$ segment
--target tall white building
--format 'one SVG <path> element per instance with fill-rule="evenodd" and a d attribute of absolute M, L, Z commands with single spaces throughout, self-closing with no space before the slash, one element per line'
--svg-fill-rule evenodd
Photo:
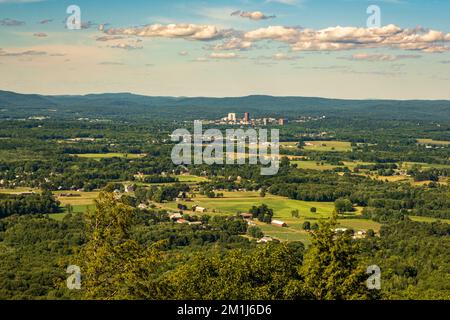
<path fill-rule="evenodd" d="M 237 118 L 236 117 L 236 113 L 229 113 L 228 116 L 228 121 L 232 122 L 236 122 Z"/>

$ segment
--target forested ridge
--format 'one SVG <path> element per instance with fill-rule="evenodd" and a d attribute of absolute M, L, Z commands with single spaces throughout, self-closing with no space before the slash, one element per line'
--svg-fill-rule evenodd
<path fill-rule="evenodd" d="M 32 116 L 47 116 L 67 119 L 72 118 L 76 115 L 80 117 L 108 117 L 116 119 L 132 119 L 136 120 L 156 118 L 193 119 L 203 117 L 220 117 L 230 111 L 239 113 L 248 112 L 261 117 L 266 116 L 279 116 L 293 117 L 300 113 L 313 116 L 326 115 L 348 118 L 380 119 L 387 120 L 392 119 L 409 120 L 450 121 L 450 102 L 445 100 L 439 101 L 414 100 L 408 101 L 382 100 L 346 100 L 304 97 L 281 97 L 257 95 L 242 97 L 212 98 L 200 97 L 193 98 L 183 97 L 157 97 L 137 95 L 129 93 L 103 94 L 94 94 L 79 96 L 46 96 L 0 91 L 0 105 L 5 108 L 9 108 L 7 113 L 0 113 L 1 118 Z"/>

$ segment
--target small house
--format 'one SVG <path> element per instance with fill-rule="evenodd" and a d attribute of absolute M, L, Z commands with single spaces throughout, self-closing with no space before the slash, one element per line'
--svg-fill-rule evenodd
<path fill-rule="evenodd" d="M 178 220 L 182 218 L 182 217 L 181 213 L 174 213 L 172 214 L 168 217 L 172 220 Z"/>
<path fill-rule="evenodd" d="M 278 220 L 272 220 L 271 224 L 274 226 L 281 227 L 287 227 L 287 224 L 285 222 Z"/>
<path fill-rule="evenodd" d="M 249 213 L 244 213 L 240 215 L 244 220 L 252 220 L 253 218 L 253 214 Z"/>
<path fill-rule="evenodd" d="M 257 243 L 266 243 L 271 242 L 274 240 L 270 237 L 266 236 L 257 241 Z"/>
<path fill-rule="evenodd" d="M 354 236 L 351 238 L 356 239 L 363 239 L 367 236 L 367 232 L 363 230 L 356 232 Z"/>
<path fill-rule="evenodd" d="M 195 205 L 194 207 L 193 205 L 193 211 L 203 213 L 207 212 L 207 209 L 206 208 Z"/>

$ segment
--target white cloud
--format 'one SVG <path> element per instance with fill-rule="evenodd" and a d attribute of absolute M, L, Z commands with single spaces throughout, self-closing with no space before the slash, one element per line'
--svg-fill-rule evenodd
<path fill-rule="evenodd" d="M 247 41 L 240 38 L 234 37 L 233 38 L 225 40 L 224 42 L 217 44 L 211 47 L 214 50 L 220 51 L 225 50 L 245 50 L 250 49 L 253 45 L 252 41 Z"/>
<path fill-rule="evenodd" d="M 444 43 L 449 41 L 448 35 L 438 31 L 419 28 L 413 29 L 403 29 L 394 25 L 388 25 L 380 28 L 376 28 L 338 27 L 332 27 L 320 30 L 293 28 L 281 26 L 270 26 L 245 33 L 244 38 L 249 41 L 273 40 L 289 44 L 294 51 L 332 51 L 347 50 L 365 48 L 388 48 L 408 50 L 414 50 L 432 53 L 448 51 L 449 47 Z"/>
<path fill-rule="evenodd" d="M 243 18 L 247 18 L 251 20 L 257 20 L 255 21 L 262 20 L 272 19 L 276 17 L 275 15 L 266 15 L 263 13 L 259 11 L 250 12 L 242 11 L 239 10 L 232 13 L 230 14 L 233 16 L 239 16 Z"/>
<path fill-rule="evenodd" d="M 300 58 L 301 57 L 296 56 L 292 56 L 285 53 L 276 53 L 271 57 L 275 60 L 296 60 Z"/>
<path fill-rule="evenodd" d="M 235 53 L 211 53 L 209 56 L 209 58 L 216 59 L 235 59 L 241 57 Z"/>
<path fill-rule="evenodd" d="M 213 25 L 181 24 L 170 24 L 166 25 L 158 24 L 153 24 L 135 28 L 110 29 L 105 32 L 110 35 L 131 35 L 143 37 L 154 37 L 177 38 L 181 38 L 191 40 L 195 40 L 204 41 L 218 39 L 225 37 L 228 32 Z"/>
<path fill-rule="evenodd" d="M 268 60 L 272 62 L 270 63 L 274 63 L 276 61 L 292 61 L 297 60 L 302 58 L 302 57 L 281 52 L 278 52 L 270 56 L 260 56 L 253 59 L 255 60 L 259 63 L 261 63 L 262 61 L 266 61 Z"/>
<path fill-rule="evenodd" d="M 178 38 L 187 40 L 204 41 L 224 40 L 208 47 L 214 51 L 235 50 L 245 50 L 254 47 L 254 42 L 265 41 L 272 41 L 281 42 L 289 45 L 293 51 L 342 51 L 346 50 L 379 48 L 396 49 L 411 51 L 419 51 L 429 53 L 436 53 L 449 51 L 450 34 L 446 34 L 440 31 L 421 28 L 409 29 L 403 29 L 393 24 L 378 28 L 343 27 L 339 26 L 319 30 L 280 26 L 270 26 L 246 32 L 241 32 L 231 29 L 222 29 L 213 25 L 185 24 L 152 24 L 141 27 L 110 29 L 103 32 L 110 37 L 125 36 L 148 37 Z M 106 40 L 107 38 L 100 37 L 99 40 Z"/>
<path fill-rule="evenodd" d="M 341 59 L 360 61 L 372 61 L 370 62 L 379 61 L 394 61 L 406 59 L 417 59 L 423 57 L 419 55 L 397 55 L 381 54 L 377 54 L 357 53 L 359 54 L 354 54 L 350 57 L 345 57 Z"/>

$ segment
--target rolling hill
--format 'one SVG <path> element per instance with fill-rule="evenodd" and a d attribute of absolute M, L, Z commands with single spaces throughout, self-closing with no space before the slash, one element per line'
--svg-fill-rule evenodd
<path fill-rule="evenodd" d="M 422 101 L 416 100 L 406 101 L 384 100 L 345 100 L 303 97 L 280 97 L 256 95 L 243 97 L 217 98 L 196 97 L 192 98 L 182 97 L 163 97 L 145 96 L 128 93 L 118 93 L 92 94 L 80 96 L 48 96 L 32 94 L 20 94 L 12 92 L 0 91 L 0 119 L 15 118 L 24 118 L 32 116 L 48 116 L 54 118 L 72 119 L 83 118 L 134 119 L 167 118 L 180 119 L 213 118 L 224 117 L 229 111 L 238 113 L 249 112 L 254 116 L 297 117 L 301 115 L 314 116 L 322 115 L 346 118 L 408 120 L 450 121 L 450 101 Z"/>

